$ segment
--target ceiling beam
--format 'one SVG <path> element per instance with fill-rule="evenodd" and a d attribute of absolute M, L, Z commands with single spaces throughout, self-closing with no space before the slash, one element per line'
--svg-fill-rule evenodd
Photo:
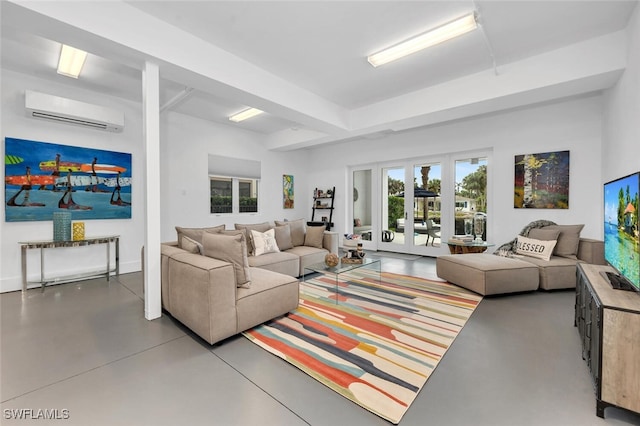
<path fill-rule="evenodd" d="M 97 2 L 73 2 L 73 7 L 61 7 L 60 2 L 36 2 L 21 0 L 7 0 L 3 6 L 3 21 L 22 29 L 59 41 L 71 39 L 78 40 L 72 45 L 100 56 L 127 64 L 141 70 L 145 61 L 150 60 L 159 65 L 162 76 L 216 96 L 224 97 L 324 132 L 339 132 L 348 128 L 348 110 L 305 89 L 301 88 L 195 36 L 168 24 L 121 1 Z"/>

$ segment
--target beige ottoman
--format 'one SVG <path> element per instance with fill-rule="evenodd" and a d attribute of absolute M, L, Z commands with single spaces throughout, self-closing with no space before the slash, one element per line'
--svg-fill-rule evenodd
<path fill-rule="evenodd" d="M 489 295 L 537 290 L 539 285 L 539 274 L 538 267 L 522 260 L 486 254 L 459 254 L 439 256 L 436 261 L 437 276 L 449 282 L 483 295 Z"/>

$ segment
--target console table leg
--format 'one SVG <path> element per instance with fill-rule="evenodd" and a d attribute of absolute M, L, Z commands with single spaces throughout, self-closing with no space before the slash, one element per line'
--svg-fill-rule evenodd
<path fill-rule="evenodd" d="M 41 288 L 41 292 L 44 292 L 46 283 L 45 284 L 44 273 L 44 248 L 40 248 L 40 276 Z"/>
<path fill-rule="evenodd" d="M 21 261 L 22 283 L 22 291 L 23 295 L 26 293 L 27 289 L 27 263 L 26 256 L 27 246 L 23 245 L 21 247 Z"/>
<path fill-rule="evenodd" d="M 116 276 L 119 276 L 119 237 L 116 237 L 115 240 L 115 265 L 116 269 L 115 272 Z"/>
<path fill-rule="evenodd" d="M 106 275 L 107 281 L 110 281 L 110 248 L 111 244 L 108 240 L 106 245 L 107 251 L 106 249 L 107 257 L 107 262 Z"/>

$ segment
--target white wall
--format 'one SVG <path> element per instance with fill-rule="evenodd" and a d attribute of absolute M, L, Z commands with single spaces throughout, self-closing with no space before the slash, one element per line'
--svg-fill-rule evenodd
<path fill-rule="evenodd" d="M 10 137 L 58 144 L 132 153 L 132 218 L 123 220 L 93 220 L 85 222 L 85 231 L 88 236 L 120 234 L 120 272 L 140 271 L 140 251 L 144 237 L 144 199 L 143 188 L 144 166 L 140 104 L 76 89 L 71 86 L 57 84 L 2 69 L 1 97 L 2 115 L 2 153 L 4 154 L 4 137 Z M 29 89 L 113 108 L 125 112 L 125 130 L 121 133 L 113 133 L 28 118 L 24 109 L 24 89 Z M 0 292 L 21 289 L 20 248 L 17 241 L 44 239 L 52 239 L 53 233 L 52 221 L 22 222 L 5 222 L 5 210 L 3 206 L 0 215 Z M 104 268 L 106 246 L 99 245 L 83 248 L 49 250 L 45 259 L 47 270 L 57 274 L 78 273 Z M 28 265 L 28 276 L 30 280 L 39 280 L 39 255 L 37 250 L 29 250 Z M 5 188 L 2 184 L 2 194 L 5 201 Z"/>
<path fill-rule="evenodd" d="M 223 224 L 232 230 L 235 223 L 254 223 L 286 219 L 310 218 L 313 182 L 307 179 L 308 152 L 272 152 L 265 149 L 262 142 L 264 138 L 260 134 L 175 113 L 169 112 L 161 116 L 162 126 L 161 131 L 162 207 L 161 218 L 162 226 L 161 241 L 174 241 L 176 237 L 175 226 L 190 227 L 213 226 Z M 208 154 L 261 161 L 261 177 L 259 199 L 259 214 L 218 215 L 210 215 L 208 169 Z M 294 175 L 294 209 L 284 209 L 282 199 L 282 174 Z"/>
<path fill-rule="evenodd" d="M 315 149 L 310 157 L 316 159 L 313 173 L 309 176 L 309 180 L 325 186 L 335 185 L 339 188 L 336 199 L 337 209 L 336 231 L 345 233 L 345 170 L 349 165 L 364 164 L 397 159 L 409 159 L 449 153 L 485 149 L 492 151 L 489 167 L 489 217 L 490 241 L 499 244 L 509 241 L 529 222 L 539 219 L 547 219 L 562 224 L 585 224 L 582 236 L 602 239 L 602 232 L 598 216 L 602 203 L 600 194 L 601 178 L 601 135 L 602 97 L 596 95 L 567 101 L 509 111 L 386 136 L 375 140 L 362 139 L 342 145 Z M 548 152 L 570 150 L 570 208 L 565 210 L 551 209 L 517 209 L 513 208 L 514 156 L 520 154 Z M 442 247 L 443 254 L 448 249 Z"/>
<path fill-rule="evenodd" d="M 627 68 L 616 85 L 605 92 L 604 101 L 605 109 L 603 127 L 603 138 L 604 142 L 602 151 L 603 183 L 632 173 L 640 170 L 640 125 L 639 121 L 640 113 L 640 7 L 636 6 L 635 10 L 631 17 L 627 28 L 628 46 Z"/>

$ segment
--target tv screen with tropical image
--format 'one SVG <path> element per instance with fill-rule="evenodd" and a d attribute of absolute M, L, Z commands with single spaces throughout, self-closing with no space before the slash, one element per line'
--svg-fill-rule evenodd
<path fill-rule="evenodd" d="M 616 270 L 618 274 L 607 274 L 612 287 L 630 290 L 640 291 L 640 264 L 638 214 L 640 185 L 640 171 L 604 184 L 604 242 L 605 260 Z"/>

